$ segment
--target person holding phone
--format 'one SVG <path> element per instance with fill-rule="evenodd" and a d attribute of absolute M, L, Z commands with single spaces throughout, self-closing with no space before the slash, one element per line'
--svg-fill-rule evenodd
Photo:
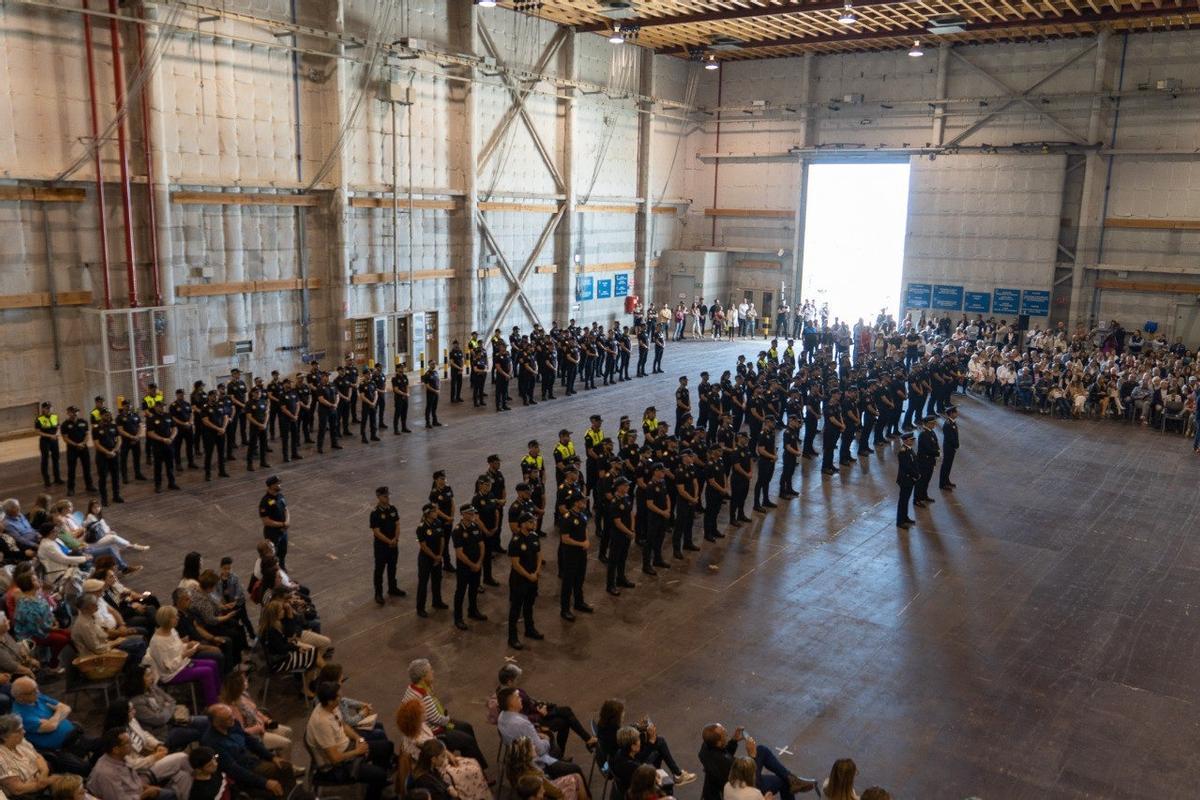
<path fill-rule="evenodd" d="M 791 800 L 795 794 L 813 791 L 816 786 L 815 780 L 798 777 L 785 767 L 770 748 L 758 745 L 753 737 L 746 736 L 743 727 L 736 727 L 732 737 L 721 723 L 711 723 L 703 729 L 699 759 L 704 770 L 704 781 L 702 789 L 702 800 L 722 800 L 725 785 L 729 780 L 739 743 L 744 741 L 747 756 L 753 759 L 756 765 L 756 787 L 765 794 L 773 793 L 781 800 Z"/>

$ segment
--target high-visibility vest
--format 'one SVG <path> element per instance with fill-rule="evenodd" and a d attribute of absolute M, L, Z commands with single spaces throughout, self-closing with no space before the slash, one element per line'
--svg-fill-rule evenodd
<path fill-rule="evenodd" d="M 560 456 L 562 461 L 564 462 L 576 456 L 573 442 L 569 442 L 565 445 L 560 443 L 555 446 L 555 452 Z"/>
<path fill-rule="evenodd" d="M 153 408 L 158 404 L 164 402 L 164 395 L 160 392 L 153 395 L 148 394 L 143 397 L 143 406 L 148 410 Z"/>
<path fill-rule="evenodd" d="M 56 414 L 51 414 L 49 415 L 40 415 L 36 418 L 36 422 L 39 428 L 46 430 L 57 428 L 59 422 Z"/>

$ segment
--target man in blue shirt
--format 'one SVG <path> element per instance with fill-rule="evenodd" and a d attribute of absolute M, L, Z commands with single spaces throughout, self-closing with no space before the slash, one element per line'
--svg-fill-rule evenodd
<path fill-rule="evenodd" d="M 40 543 L 40 538 L 29 521 L 21 512 L 20 504 L 18 500 L 11 498 L 3 501 L 3 529 L 23 550 L 30 551 L 25 554 L 30 557 L 35 554 Z"/>
<path fill-rule="evenodd" d="M 221 770 L 242 790 L 256 797 L 284 797 L 295 785 L 294 768 L 281 757 L 274 756 L 257 737 L 247 734 L 236 720 L 230 707 L 223 704 L 215 704 L 208 709 L 210 726 L 201 739 L 200 744 L 216 751 Z"/>
<path fill-rule="evenodd" d="M 79 726 L 69 720 L 70 707 L 40 692 L 37 684 L 32 678 L 22 677 L 14 681 L 12 686 L 13 710 L 22 720 L 26 739 L 48 760 L 54 772 L 68 772 L 86 776 L 99 753 L 99 740 L 92 737 L 85 736 Z"/>

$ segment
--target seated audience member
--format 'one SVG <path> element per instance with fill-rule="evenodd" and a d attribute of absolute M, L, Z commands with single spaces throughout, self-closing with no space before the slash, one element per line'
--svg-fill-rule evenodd
<path fill-rule="evenodd" d="M 401 767 L 396 778 L 402 783 L 412 771 L 420 756 L 420 748 L 426 742 L 436 738 L 424 717 L 425 711 L 419 699 L 413 698 L 401 704 L 395 715 L 396 724 L 401 736 L 398 746 Z M 451 752 L 447 752 L 447 758 L 439 773 L 447 784 L 456 787 L 460 800 L 484 800 L 491 796 L 485 776 L 478 762 L 470 758 L 458 756 Z"/>
<path fill-rule="evenodd" d="M 147 657 L 157 673 L 161 682 L 165 684 L 181 684 L 196 681 L 204 702 L 210 705 L 218 701 L 220 687 L 220 673 L 216 662 L 195 657 L 199 645 L 194 642 L 184 642 L 176 630 L 178 610 L 171 606 L 163 606 L 156 614 L 157 628 L 150 640 Z"/>
<path fill-rule="evenodd" d="M 616 748 L 607 760 L 619 795 L 623 796 L 631 783 L 635 772 L 644 762 L 641 751 L 642 737 L 639 730 L 631 726 L 623 726 L 618 730 L 616 738 Z M 673 784 L 669 787 L 663 787 L 667 794 L 673 794 Z"/>
<path fill-rule="evenodd" d="M 211 633 L 229 640 L 232 646 L 233 663 L 238 663 L 241 659 L 241 654 L 249 648 L 248 639 L 235 611 L 222 609 L 222 600 L 217 590 L 219 576 L 211 570 L 204 570 L 199 577 L 199 588 L 191 592 L 191 611 L 195 618 Z"/>
<path fill-rule="evenodd" d="M 105 543 L 90 544 L 85 540 L 86 532 L 81 523 L 75 519 L 73 504 L 68 500 L 60 500 L 51 507 L 51 518 L 57 528 L 58 536 L 57 544 L 75 555 L 83 555 L 93 558 L 103 555 L 112 556 L 123 575 L 141 570 L 140 566 L 132 567 L 120 556 L 120 547 L 111 539 Z"/>
<path fill-rule="evenodd" d="M 543 798 L 552 797 L 547 792 L 546 783 L 543 777 L 531 775 L 524 775 L 515 785 L 516 794 L 519 800 L 543 800 Z"/>
<path fill-rule="evenodd" d="M 91 796 L 86 792 L 83 780 L 80 776 L 67 774 L 52 776 L 47 790 L 50 800 L 88 800 Z"/>
<path fill-rule="evenodd" d="M 501 711 L 498 718 L 497 727 L 503 742 L 510 744 L 522 738 L 528 738 L 535 750 L 535 761 L 551 779 L 574 773 L 582 773 L 581 767 L 573 763 L 562 761 L 555 755 L 557 748 L 544 736 L 540 734 L 536 727 L 521 711 L 521 699 L 517 689 L 509 687 L 498 692 L 497 700 Z"/>
<path fill-rule="evenodd" d="M 108 708 L 105 716 L 103 730 L 110 731 L 115 729 L 127 731 L 129 741 L 129 749 L 125 756 L 126 763 L 134 769 L 152 776 L 156 785 L 168 786 L 180 796 L 186 798 L 188 770 L 186 753 L 172 753 L 166 745 L 143 728 L 136 718 L 132 704 L 126 698 L 118 698 Z"/>
<path fill-rule="evenodd" d="M 668 796 L 659 783 L 658 776 L 658 770 L 649 764 L 643 764 L 635 771 L 626 794 L 627 800 L 659 800 Z"/>
<path fill-rule="evenodd" d="M 104 517 L 103 509 L 98 499 L 91 499 L 87 506 L 87 512 L 83 520 L 82 525 L 86 541 L 99 545 L 114 545 L 122 549 L 130 549 L 141 553 L 150 549 L 149 545 L 133 543 L 115 533 Z"/>
<path fill-rule="evenodd" d="M 874 786 L 864 790 L 861 796 L 861 800 L 893 800 L 889 792 L 881 787 Z"/>
<path fill-rule="evenodd" d="M 102 582 L 102 589 L 97 593 L 99 599 L 103 602 L 102 611 L 105 617 L 120 620 L 123 625 L 135 629 L 138 634 L 147 637 L 154 631 L 154 614 L 158 608 L 157 600 L 147 593 L 144 597 L 145 602 L 141 602 L 142 598 L 134 598 L 129 589 L 120 584 L 116 570 L 107 557 L 102 557 L 95 560 L 91 579 Z M 103 612 L 104 608 L 111 609 L 111 613 Z"/>
<path fill-rule="evenodd" d="M 107 631 L 101 626 L 98 617 L 98 607 L 100 602 L 95 594 L 88 593 L 82 596 L 78 602 L 78 612 L 70 630 L 72 642 L 79 656 L 84 657 L 103 655 L 119 649 L 127 654 L 127 665 L 139 663 L 145 654 L 146 642 L 142 637 L 132 633 L 117 633 L 124 630 L 119 628 Z"/>
<path fill-rule="evenodd" d="M 223 800 L 232 796 L 231 787 L 221 770 L 215 749 L 204 746 L 198 746 L 188 751 L 188 763 L 191 770 L 192 785 L 187 800 Z"/>
<path fill-rule="evenodd" d="M 443 775 L 449 754 L 444 744 L 436 738 L 427 741 L 421 745 L 418 758 L 413 767 L 409 783 L 411 790 L 424 790 L 431 800 L 455 800 L 452 789 Z"/>
<path fill-rule="evenodd" d="M 40 541 L 40 537 L 35 528 L 21 512 L 20 502 L 14 498 L 4 499 L 2 507 L 4 514 L 0 521 L 0 526 L 5 534 L 12 538 L 20 550 L 20 554 L 28 559 L 36 556 Z"/>
<path fill-rule="evenodd" d="M 340 709 L 343 720 L 365 738 L 371 740 L 387 738 L 382 723 L 378 720 L 378 716 L 371 704 L 347 697 L 343 692 L 340 698 Z M 342 667 L 339 663 L 327 662 L 321 668 L 316 679 L 317 683 L 332 682 L 344 687 L 345 679 Z"/>
<path fill-rule="evenodd" d="M 179 796 L 173 789 L 156 785 L 129 762 L 129 757 L 134 753 L 129 734 L 124 728 L 113 728 L 105 731 L 102 740 L 102 754 L 94 766 L 87 780 L 87 791 L 100 800 L 180 800 Z M 187 759 L 181 754 L 177 754 L 178 758 Z"/>
<path fill-rule="evenodd" d="M 551 779 L 537 761 L 538 756 L 533 742 L 527 737 L 522 737 L 509 744 L 504 768 L 510 786 L 517 786 L 523 778 L 531 776 L 544 783 L 544 796 L 553 800 L 586 800 L 589 796 L 585 780 L 581 772 L 573 772 Z"/>
<path fill-rule="evenodd" d="M 223 675 L 227 672 L 230 666 L 238 663 L 234 658 L 233 644 L 226 639 L 207 630 L 198 620 L 192 610 L 192 591 L 182 588 L 176 588 L 172 593 L 172 605 L 177 612 L 176 626 L 179 636 L 185 640 L 197 644 L 196 658 L 214 661 L 217 665 L 218 672 Z"/>
<path fill-rule="evenodd" d="M 829 776 L 823 783 L 821 788 L 823 796 L 829 800 L 860 800 L 854 789 L 854 782 L 857 771 L 856 763 L 850 758 L 844 758 L 836 760 L 831 769 Z"/>
<path fill-rule="evenodd" d="M 272 754 L 257 737 L 247 735 L 236 721 L 231 708 L 223 704 L 214 704 L 208 708 L 209 727 L 200 740 L 201 745 L 217 752 L 220 770 L 237 785 L 238 789 L 256 797 L 273 798 L 288 796 L 295 784 L 295 768 L 282 757 Z"/>
<path fill-rule="evenodd" d="M 90 763 L 99 745 L 98 740 L 85 735 L 80 727 L 68 719 L 72 709 L 67 705 L 41 693 L 37 683 L 31 677 L 21 677 L 12 683 L 13 712 L 20 717 L 24 726 L 26 739 L 59 771 L 87 776 Z"/>
<path fill-rule="evenodd" d="M 522 706 L 521 710 L 534 724 L 548 729 L 554 733 L 559 751 L 565 753 L 569 732 L 574 731 L 590 750 L 594 749 L 597 741 L 582 724 L 570 707 L 536 701 L 523 689 L 516 686 L 523 673 L 520 667 L 513 663 L 507 663 L 499 670 L 497 694 L 505 688 L 516 688 L 521 698 Z M 500 709 L 489 701 L 489 721 L 494 725 Z"/>
<path fill-rule="evenodd" d="M 49 765 L 25 737 L 21 718 L 13 713 L 0 716 L 0 787 L 8 797 L 36 796 L 46 789 L 52 778 Z"/>
<path fill-rule="evenodd" d="M 335 776 L 339 782 L 355 782 L 365 784 L 365 800 L 379 800 L 388 782 L 388 774 L 392 758 L 392 744 L 385 739 L 368 742 L 342 720 L 340 709 L 340 684 L 331 681 L 317 684 L 316 697 L 317 703 L 310 715 L 305 732 L 305 738 L 315 757 L 314 767 L 327 774 Z"/>
<path fill-rule="evenodd" d="M 14 677 L 26 676 L 33 677 L 40 666 L 38 660 L 34 658 L 26 642 L 17 640 L 12 634 L 8 616 L 0 610 L 0 673 L 6 673 Z"/>
<path fill-rule="evenodd" d="M 264 711 L 258 707 L 249 692 L 245 672 L 235 671 L 226 677 L 222 687 L 220 701 L 232 709 L 236 720 L 241 726 L 245 733 L 258 737 L 270 751 L 286 754 L 290 752 L 292 744 L 292 729 L 288 726 L 277 723 Z"/>
<path fill-rule="evenodd" d="M 70 641 L 70 631 L 60 627 L 54 613 L 51 597 L 43 590 L 41 582 L 32 572 L 23 571 L 16 574 L 14 581 L 18 591 L 15 599 L 12 629 L 14 637 L 20 640 L 28 640 L 40 647 L 46 647 L 50 652 L 50 668 L 59 668 L 58 655 Z"/>
<path fill-rule="evenodd" d="M 82 582 L 82 595 L 93 595 L 98 601 L 96 614 L 99 623 L 111 637 L 135 637 L 143 639 L 152 632 L 153 628 L 152 622 L 148 627 L 142 627 L 145 622 L 138 626 L 131 626 L 124 620 L 117 608 L 104 600 L 103 596 L 107 588 L 106 579 L 109 573 L 105 571 L 100 578 L 92 577 Z"/>
<path fill-rule="evenodd" d="M 277 598 L 265 605 L 261 618 L 259 637 L 265 649 L 268 666 L 272 672 L 285 673 L 303 670 L 304 674 L 302 689 L 306 698 L 311 699 L 313 695 L 309 686 L 314 680 L 319 670 L 324 664 L 321 653 L 314 647 L 302 641 L 299 636 L 288 636 L 283 626 L 283 619 L 288 610 L 287 604 Z"/>
<path fill-rule="evenodd" d="M 64 579 L 73 569 L 81 568 L 89 560 L 86 556 L 69 554 L 60 543 L 58 529 L 53 523 L 46 523 L 39 531 L 42 537 L 38 549 L 38 558 L 48 584 L 54 586 L 60 579 Z"/>
<path fill-rule="evenodd" d="M 208 717 L 191 715 L 187 708 L 179 704 L 159 685 L 157 673 L 151 664 L 135 664 L 127 674 L 123 690 L 132 707 L 135 717 L 142 728 L 164 743 L 171 752 L 182 750 L 199 739 L 208 726 Z"/>
<path fill-rule="evenodd" d="M 675 760 L 666 739 L 658 735 L 657 728 L 648 718 L 642 718 L 635 727 L 640 732 L 641 740 L 639 755 L 640 763 L 645 763 L 657 768 L 664 765 L 673 777 L 675 786 L 685 785 L 697 779 L 694 774 L 682 769 Z M 623 726 L 625 706 L 623 700 L 611 699 L 603 702 L 598 716 L 596 730 L 602 757 L 607 758 L 617 751 L 617 732 Z"/>
<path fill-rule="evenodd" d="M 794 794 L 811 791 L 816 787 L 815 781 L 797 777 L 783 766 L 770 748 L 758 745 L 752 737 L 744 737 L 742 728 L 737 728 L 731 738 L 722 724 L 714 723 L 705 727 L 702 735 L 703 743 L 698 757 L 704 770 L 703 800 L 721 800 L 733 763 L 739 742 L 745 739 L 747 755 L 756 763 L 756 776 L 755 785 L 764 793 L 775 793 L 783 800 L 790 800 Z"/>
<path fill-rule="evenodd" d="M 408 672 L 410 682 L 402 698 L 402 703 L 412 699 L 420 700 L 425 712 L 425 719 L 435 736 L 454 752 L 477 761 L 483 769 L 487 769 L 487 761 L 479 746 L 472 726 L 468 723 L 450 718 L 446 708 L 433 693 L 434 671 L 430 662 L 426 659 L 416 659 L 409 663 Z"/>
<path fill-rule="evenodd" d="M 730 770 L 728 781 L 723 788 L 723 800 L 764 800 L 764 795 L 756 786 L 756 777 L 757 765 L 753 759 L 744 756 L 735 758 Z"/>
<path fill-rule="evenodd" d="M 53 504 L 53 500 L 50 494 L 41 494 L 36 496 L 33 504 L 27 515 L 30 523 L 34 530 L 39 532 L 40 537 L 42 526 L 46 523 L 52 521 L 50 512 L 50 508 Z"/>
<path fill-rule="evenodd" d="M 255 630 L 247 611 L 247 595 L 237 574 L 233 572 L 233 559 L 229 556 L 223 556 L 220 562 L 220 569 L 218 589 L 225 610 L 235 612 L 236 618 L 243 628 L 247 637 L 251 640 L 255 638 Z"/>

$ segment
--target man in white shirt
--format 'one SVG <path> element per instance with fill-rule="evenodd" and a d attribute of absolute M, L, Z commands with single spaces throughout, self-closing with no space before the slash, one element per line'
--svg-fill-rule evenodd
<path fill-rule="evenodd" d="M 335 775 L 341 780 L 365 784 L 364 800 L 379 800 L 388 782 L 388 773 L 391 766 L 393 746 L 387 739 L 368 741 L 343 721 L 340 710 L 340 684 L 335 682 L 322 682 L 316 687 L 318 704 L 310 715 L 305 732 L 305 741 L 314 754 L 317 768 L 323 772 Z"/>
<path fill-rule="evenodd" d="M 746 336 L 747 323 L 750 309 L 750 304 L 744 299 L 738 304 L 739 320 L 739 336 Z"/>
<path fill-rule="evenodd" d="M 506 687 L 497 693 L 497 702 L 501 711 L 498 718 L 497 727 L 503 741 L 507 744 L 526 737 L 533 743 L 535 754 L 535 761 L 552 780 L 569 774 L 583 774 L 581 767 L 576 764 L 559 760 L 554 753 L 557 749 L 548 738 L 540 734 L 528 717 L 521 713 L 522 702 L 518 690 L 513 687 Z"/>

